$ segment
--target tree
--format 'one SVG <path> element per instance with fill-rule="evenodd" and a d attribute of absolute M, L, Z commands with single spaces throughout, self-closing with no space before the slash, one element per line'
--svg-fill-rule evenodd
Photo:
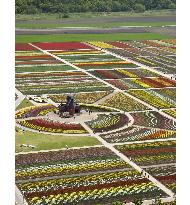
<path fill-rule="evenodd" d="M 141 4 L 137 3 L 136 5 L 135 3 L 134 10 L 137 12 L 144 12 L 145 10 L 145 6 Z"/>

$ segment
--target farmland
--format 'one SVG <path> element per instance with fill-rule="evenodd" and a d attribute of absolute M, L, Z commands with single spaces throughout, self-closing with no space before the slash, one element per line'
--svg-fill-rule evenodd
<path fill-rule="evenodd" d="M 149 204 L 158 197 L 168 204 L 175 204 L 176 181 L 175 176 L 176 169 L 175 165 L 176 129 L 176 79 L 175 75 L 176 71 L 176 40 L 171 38 L 150 39 L 136 40 L 90 40 L 66 42 L 59 40 L 59 42 L 35 42 L 31 43 L 25 42 L 16 44 L 15 82 L 16 86 L 15 92 L 16 110 L 15 116 L 16 126 L 16 186 L 28 205 L 58 204 L 75 205 L 110 205 L 118 201 L 127 203 L 134 202 L 138 199 L 145 201 Z M 70 118 L 62 118 L 56 115 L 59 103 L 66 102 L 67 95 L 72 95 L 77 103 L 81 105 L 81 114 Z"/>

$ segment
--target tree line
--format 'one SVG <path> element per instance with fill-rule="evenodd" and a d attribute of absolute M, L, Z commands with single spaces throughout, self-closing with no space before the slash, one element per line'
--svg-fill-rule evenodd
<path fill-rule="evenodd" d="M 175 9 L 176 5 L 176 0 L 16 0 L 15 3 L 15 10 L 16 14 L 24 14 L 47 13 L 63 13 L 88 12 L 109 12 L 128 11 L 143 12 L 147 10 L 173 9 Z"/>

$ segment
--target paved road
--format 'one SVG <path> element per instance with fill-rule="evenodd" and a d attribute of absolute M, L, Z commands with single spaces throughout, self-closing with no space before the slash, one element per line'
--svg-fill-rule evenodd
<path fill-rule="evenodd" d="M 16 28 L 16 35 L 32 35 L 51 34 L 100 34 L 119 33 L 145 33 L 152 32 L 161 34 L 165 34 L 170 35 L 175 37 L 176 35 L 175 26 L 167 26 L 165 27 L 126 27 L 106 28 L 65 28 L 45 29 L 30 29 L 20 28 Z"/>
<path fill-rule="evenodd" d="M 58 24 L 71 24 L 69 25 L 76 24 L 82 24 L 97 23 L 99 19 L 100 21 L 101 19 L 101 23 L 126 22 L 144 22 L 142 23 L 151 22 L 174 22 L 176 21 L 176 17 L 175 15 L 172 15 L 168 16 L 143 16 L 139 17 L 121 16 L 99 16 L 88 18 L 73 18 L 55 19 L 51 19 L 45 20 L 47 19 L 38 20 L 40 19 L 34 20 L 36 19 L 26 20 L 16 20 L 16 24 Z"/>

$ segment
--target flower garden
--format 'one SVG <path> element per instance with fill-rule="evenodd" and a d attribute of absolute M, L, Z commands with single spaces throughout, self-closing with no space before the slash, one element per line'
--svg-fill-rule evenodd
<path fill-rule="evenodd" d="M 72 205 L 110 205 L 114 202 L 118 201 L 130 203 L 137 199 L 150 200 L 157 198 L 172 198 L 171 202 L 162 203 L 168 205 L 174 205 L 176 188 L 176 169 L 175 165 L 176 149 L 176 79 L 170 77 L 176 73 L 175 39 L 166 39 L 164 40 L 147 40 L 102 42 L 98 41 L 82 42 L 30 43 L 16 44 L 16 62 L 15 66 L 16 76 L 16 90 L 15 97 L 17 104 L 21 98 L 26 99 L 31 103 L 15 111 L 16 127 L 25 133 L 27 140 L 27 132 L 38 133 L 36 140 L 40 140 L 40 134 L 49 135 L 55 139 L 50 142 L 56 146 L 56 136 L 62 137 L 74 137 L 87 136 L 97 140 L 100 144 L 80 147 L 71 147 L 66 145 L 61 149 L 49 149 L 37 151 L 27 150 L 23 153 L 16 153 L 15 160 L 16 185 L 29 205 L 59 204 Z M 77 103 L 81 105 L 81 114 L 67 119 L 56 115 L 59 103 L 66 103 L 66 95 L 72 95 Z M 140 172 L 141 167 L 152 177 L 147 177 Z M 29 138 L 27 143 L 32 146 Z"/>

